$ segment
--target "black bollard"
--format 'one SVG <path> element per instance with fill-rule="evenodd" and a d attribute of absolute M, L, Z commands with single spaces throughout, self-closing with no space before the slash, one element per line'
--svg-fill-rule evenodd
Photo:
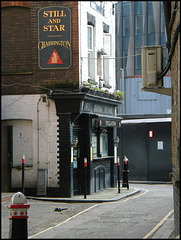
<path fill-rule="evenodd" d="M 123 171 L 122 169 L 123 175 L 123 180 L 122 187 L 127 187 L 127 189 L 129 189 L 128 176 L 129 169 L 128 168 L 128 161 L 129 161 L 127 157 L 125 156 L 124 155 L 123 164 Z"/>
<path fill-rule="evenodd" d="M 30 205 L 26 203 L 26 198 L 24 194 L 20 192 L 17 193 L 12 196 L 11 200 L 12 204 L 10 204 L 6 207 L 8 207 L 10 211 L 9 224 L 9 238 L 12 239 L 27 239 L 28 237 L 28 231 L 27 220 L 28 216 L 27 215 L 27 211 L 30 206 Z"/>

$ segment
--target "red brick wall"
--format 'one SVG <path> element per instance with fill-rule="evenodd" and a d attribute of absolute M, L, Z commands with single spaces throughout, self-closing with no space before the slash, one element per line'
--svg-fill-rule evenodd
<path fill-rule="evenodd" d="M 8 72 L 17 71 L 15 72 L 22 71 L 30 71 L 31 67 L 31 45 L 30 38 L 31 34 L 30 27 L 30 9 L 21 7 L 6 7 L 2 9 L 2 15 L 1 13 L 2 20 L 1 24 L 2 28 L 2 34 L 1 38 L 2 42 L 2 71 L 7 73 Z"/>
<path fill-rule="evenodd" d="M 30 7 L 31 3 L 31 1 L 1 1 L 1 7 L 15 6 Z"/>
<path fill-rule="evenodd" d="M 22 1 L 10 1 L 12 2 L 2 1 L 1 3 L 2 27 L 2 82 L 3 85 L 12 85 L 10 86 L 2 86 L 2 94 L 6 95 L 9 94 L 28 94 L 39 93 L 46 90 L 43 90 L 35 86 L 40 86 L 49 88 L 66 89 L 78 88 L 79 78 L 79 63 L 78 20 L 78 1 L 50 1 L 36 1 L 28 2 L 24 1 L 25 5 Z M 72 7 L 72 32 L 73 68 L 70 70 L 38 70 L 38 52 L 37 48 L 38 42 L 37 29 L 38 31 L 37 14 L 37 8 L 48 6 L 55 6 L 55 5 Z M 7 6 L 8 2 L 10 6 Z M 27 84 L 29 85 L 22 85 Z"/>

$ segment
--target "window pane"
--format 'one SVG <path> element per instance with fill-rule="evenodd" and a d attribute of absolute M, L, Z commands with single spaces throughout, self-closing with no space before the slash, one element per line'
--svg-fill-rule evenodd
<path fill-rule="evenodd" d="M 149 0 L 147 4 L 149 5 L 147 5 L 148 13 L 153 13 L 152 2 L 150 1 Z"/>
<path fill-rule="evenodd" d="M 135 36 L 135 49 L 141 48 L 143 44 L 142 43 L 142 35 L 140 36 Z"/>
<path fill-rule="evenodd" d="M 155 32 L 154 29 L 154 22 L 153 15 L 150 15 L 149 13 L 148 18 L 148 34 L 154 33 Z"/>
<path fill-rule="evenodd" d="M 128 17 L 123 17 L 123 36 L 129 36 L 130 30 L 130 18 Z"/>
<path fill-rule="evenodd" d="M 123 54 L 122 64 L 122 68 L 125 69 L 126 69 L 127 62 L 127 58 L 128 50 L 124 50 L 126 51 L 123 50 Z"/>
<path fill-rule="evenodd" d="M 136 2 L 134 3 L 135 9 L 134 7 L 135 13 L 135 15 L 140 14 L 142 14 L 142 2 Z"/>
<path fill-rule="evenodd" d="M 129 2 L 127 3 L 123 3 L 122 8 L 122 15 L 125 16 L 130 16 L 130 3 Z"/>
<path fill-rule="evenodd" d="M 103 156 L 108 156 L 108 135 L 106 134 L 101 134 L 100 137 L 100 154 Z"/>
<path fill-rule="evenodd" d="M 90 26 L 88 26 L 87 29 L 87 34 L 88 38 L 87 36 L 88 42 L 88 49 L 91 50 L 93 49 L 93 41 L 92 37 L 93 37 L 92 31 L 92 27 Z"/>
<path fill-rule="evenodd" d="M 125 37 L 124 36 L 122 45 L 124 50 L 128 49 L 129 43 L 129 37 Z"/>
<path fill-rule="evenodd" d="M 160 29 L 162 34 L 163 33 L 165 32 L 165 23 L 164 14 L 165 13 L 161 12 L 161 29 Z"/>
<path fill-rule="evenodd" d="M 142 21 L 143 23 L 142 19 L 142 15 L 139 15 L 135 16 L 135 35 L 142 35 Z"/>
<path fill-rule="evenodd" d="M 92 137 L 93 147 L 93 157 L 97 157 L 97 135 L 94 133 L 92 133 Z"/>
<path fill-rule="evenodd" d="M 160 36 L 160 40 L 161 46 L 166 46 L 166 44 L 165 33 L 161 33 Z"/>
<path fill-rule="evenodd" d="M 150 45 L 155 45 L 155 34 L 150 34 L 149 36 L 148 34 L 147 40 L 147 44 Z"/>
<path fill-rule="evenodd" d="M 135 59 L 135 69 L 138 69 L 136 70 L 141 69 L 141 47 L 140 49 L 136 49 L 135 52 L 135 56 L 136 54 Z"/>

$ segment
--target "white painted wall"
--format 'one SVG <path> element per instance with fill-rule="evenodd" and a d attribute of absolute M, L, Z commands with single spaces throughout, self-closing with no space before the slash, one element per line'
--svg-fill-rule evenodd
<path fill-rule="evenodd" d="M 48 99 L 46 95 L 7 95 L 2 97 L 2 104 L 1 108 L 2 120 L 2 125 L 13 126 L 13 157 L 12 180 L 12 187 L 21 187 L 21 179 L 22 175 L 21 170 L 18 170 L 18 166 L 21 166 L 22 162 L 22 155 L 25 154 L 25 187 L 36 187 L 37 182 L 37 178 L 38 158 L 39 160 L 39 168 L 44 168 L 48 169 L 48 187 L 57 187 L 57 175 L 57 128 L 57 119 L 55 105 L 55 101 Z M 42 102 L 42 96 L 46 96 L 46 102 Z M 38 128 L 38 108 L 39 110 L 39 131 Z M 38 135 L 39 137 L 39 147 L 38 144 Z"/>
<path fill-rule="evenodd" d="M 103 39 L 104 34 L 103 31 L 103 22 L 109 25 L 109 33 L 111 37 L 110 55 L 106 56 L 106 58 L 109 58 L 109 71 L 109 83 L 112 87 L 113 88 L 109 91 L 113 91 L 116 87 L 115 70 L 115 14 L 112 14 L 112 6 L 114 3 L 114 1 L 106 1 L 104 2 L 105 6 L 105 16 L 103 16 L 98 12 L 90 6 L 90 1 L 80 1 L 78 2 L 79 6 L 79 58 L 80 56 L 79 63 L 80 61 L 79 76 L 80 76 L 79 81 L 80 86 L 82 86 L 83 81 L 87 81 L 88 79 L 88 60 L 87 37 L 87 12 L 88 12 L 94 16 L 95 16 L 96 20 L 96 26 L 94 27 L 95 49 L 94 55 L 93 58 L 95 58 L 94 69 L 95 67 L 95 73 L 94 80 L 99 83 L 99 76 L 97 73 L 97 51 L 98 51 L 102 48 L 104 48 Z"/>

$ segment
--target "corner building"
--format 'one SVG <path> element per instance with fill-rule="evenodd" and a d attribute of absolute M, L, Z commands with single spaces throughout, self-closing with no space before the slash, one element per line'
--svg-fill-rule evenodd
<path fill-rule="evenodd" d="M 117 136 L 117 130 L 121 125 L 121 118 L 117 116 L 117 108 L 121 101 L 117 99 L 111 94 L 105 94 L 106 89 L 113 94 L 115 87 L 115 19 L 113 2 L 65 1 L 1 1 L 2 27 L 2 90 L 1 129 L 2 134 L 1 153 L 2 161 L 1 165 L 2 177 L 1 186 L 3 191 L 20 191 L 22 186 L 22 158 L 25 154 L 25 177 L 24 181 L 25 193 L 40 196 L 50 196 L 71 197 L 77 194 L 85 194 L 85 188 L 88 195 L 107 187 L 115 187 L 117 180 L 116 172 L 117 148 L 114 142 Z M 103 91 L 90 91 L 93 85 Z"/>

